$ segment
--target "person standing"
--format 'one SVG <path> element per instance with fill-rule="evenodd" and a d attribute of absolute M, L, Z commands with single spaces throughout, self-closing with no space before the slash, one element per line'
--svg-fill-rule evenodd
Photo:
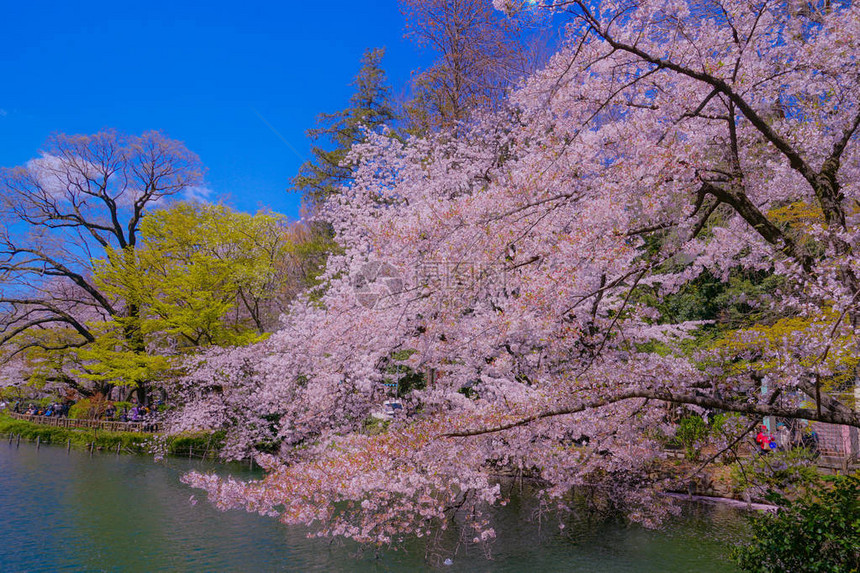
<path fill-rule="evenodd" d="M 785 424 L 781 422 L 777 424 L 776 439 L 777 446 L 780 451 L 787 451 L 791 449 L 791 434 Z"/>
<path fill-rule="evenodd" d="M 767 433 L 767 427 L 764 425 L 760 425 L 760 430 L 756 437 L 756 441 L 759 445 L 759 454 L 765 454 L 769 452 L 771 448 L 770 446 L 772 439 Z"/>

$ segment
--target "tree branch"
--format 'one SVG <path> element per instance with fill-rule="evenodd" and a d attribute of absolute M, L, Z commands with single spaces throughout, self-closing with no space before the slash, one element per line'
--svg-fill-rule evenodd
<path fill-rule="evenodd" d="M 826 411 L 818 412 L 814 409 L 786 407 L 765 403 L 738 402 L 683 392 L 676 392 L 666 389 L 642 389 L 620 393 L 615 395 L 587 400 L 575 405 L 547 411 L 494 427 L 445 433 L 439 437 L 465 437 L 482 435 L 499 432 L 527 425 L 541 420 L 578 413 L 591 409 L 596 409 L 627 400 L 643 398 L 672 403 L 686 404 L 756 416 L 773 416 L 792 419 L 800 419 L 855 427 L 860 428 L 860 414 L 850 410 Z"/>

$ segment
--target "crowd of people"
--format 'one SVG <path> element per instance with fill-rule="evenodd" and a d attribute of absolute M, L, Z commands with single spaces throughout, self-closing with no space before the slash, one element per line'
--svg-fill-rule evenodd
<path fill-rule="evenodd" d="M 26 415 L 36 415 L 52 417 L 67 417 L 69 412 L 70 404 L 57 402 L 44 406 L 31 403 L 24 407 L 20 401 L 16 401 L 13 405 L 4 400 L 0 400 L 0 411 L 4 410 L 11 407 L 11 411 L 15 413 L 22 413 Z"/>
<path fill-rule="evenodd" d="M 758 450 L 760 454 L 766 454 L 772 451 L 787 451 L 797 447 L 803 447 L 808 449 L 813 452 L 817 452 L 817 444 L 818 440 L 817 433 L 811 427 L 802 432 L 795 429 L 790 429 L 784 422 L 778 422 L 776 426 L 776 430 L 772 435 L 766 425 L 761 425 L 755 440 L 758 446 Z"/>
<path fill-rule="evenodd" d="M 24 413 L 28 415 L 37 415 L 51 417 L 51 416 L 58 417 L 67 417 L 69 411 L 70 405 L 65 403 L 52 403 L 46 407 L 38 406 L 30 403 L 28 407 Z M 19 407 L 19 403 L 16 403 L 15 408 Z M 15 409 L 16 412 L 20 410 Z"/>
<path fill-rule="evenodd" d="M 86 418 L 97 420 L 127 422 L 140 422 L 145 420 L 147 415 L 154 411 L 149 406 L 132 403 L 131 407 L 125 404 L 118 408 L 114 403 L 107 403 L 107 405 L 97 409 L 91 408 Z M 0 399 L 0 411 L 10 408 L 13 413 L 51 417 L 68 417 L 74 402 L 55 402 L 45 406 L 32 403 L 24 405 L 21 401 L 17 401 L 12 404 Z"/>
<path fill-rule="evenodd" d="M 121 410 L 117 408 L 114 404 L 109 404 L 105 409 L 103 413 L 99 418 L 100 419 L 111 421 L 132 422 L 136 422 L 143 421 L 146 415 L 150 414 L 151 410 L 148 406 L 141 406 L 134 404 L 129 410 L 128 406 L 123 406 Z"/>

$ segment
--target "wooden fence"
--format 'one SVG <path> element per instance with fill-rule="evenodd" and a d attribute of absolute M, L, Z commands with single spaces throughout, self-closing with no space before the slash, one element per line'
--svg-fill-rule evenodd
<path fill-rule="evenodd" d="M 30 415 L 12 412 L 8 412 L 13 418 L 38 424 L 64 428 L 73 428 L 96 429 L 119 432 L 154 432 L 158 431 L 158 424 L 143 422 L 128 422 L 99 420 L 77 419 L 73 419 L 65 417 L 44 416 L 38 415 Z"/>
<path fill-rule="evenodd" d="M 860 458 L 860 433 L 857 428 L 839 425 L 820 423 L 814 423 L 813 427 L 818 435 L 817 446 L 819 452 L 824 455 Z"/>
<path fill-rule="evenodd" d="M 821 423 L 813 423 L 812 425 L 817 435 L 815 446 L 819 454 L 817 461 L 820 469 L 830 472 L 848 472 L 860 469 L 860 433 L 857 428 L 846 426 Z"/>

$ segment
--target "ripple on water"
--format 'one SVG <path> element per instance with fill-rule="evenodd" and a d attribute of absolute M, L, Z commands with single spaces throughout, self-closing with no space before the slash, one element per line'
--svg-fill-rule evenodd
<path fill-rule="evenodd" d="M 500 537 L 492 547 L 492 561 L 478 548 L 450 543 L 431 553 L 433 568 L 425 560 L 426 547 L 415 543 L 403 551 L 375 556 L 371 551 L 360 555 L 355 545 L 307 538 L 303 529 L 284 526 L 274 520 L 239 511 L 218 512 L 201 495 L 178 480 L 189 469 L 226 469 L 222 466 L 173 458 L 157 463 L 144 456 L 89 455 L 85 452 L 21 444 L 20 448 L 0 443 L 0 570 L 5 571 L 415 571 L 423 570 L 529 572 L 564 571 L 662 573 L 678 571 L 721 572 L 733 570 L 727 558 L 727 544 L 742 534 L 744 524 L 737 511 L 710 507 L 692 507 L 661 531 L 649 531 L 636 526 L 572 520 L 563 532 L 556 525 L 537 525 L 527 504 L 514 501 L 496 515 Z M 440 566 L 445 558 L 452 558 L 452 566 Z M 200 500 L 194 505 L 190 500 L 192 493 Z"/>

